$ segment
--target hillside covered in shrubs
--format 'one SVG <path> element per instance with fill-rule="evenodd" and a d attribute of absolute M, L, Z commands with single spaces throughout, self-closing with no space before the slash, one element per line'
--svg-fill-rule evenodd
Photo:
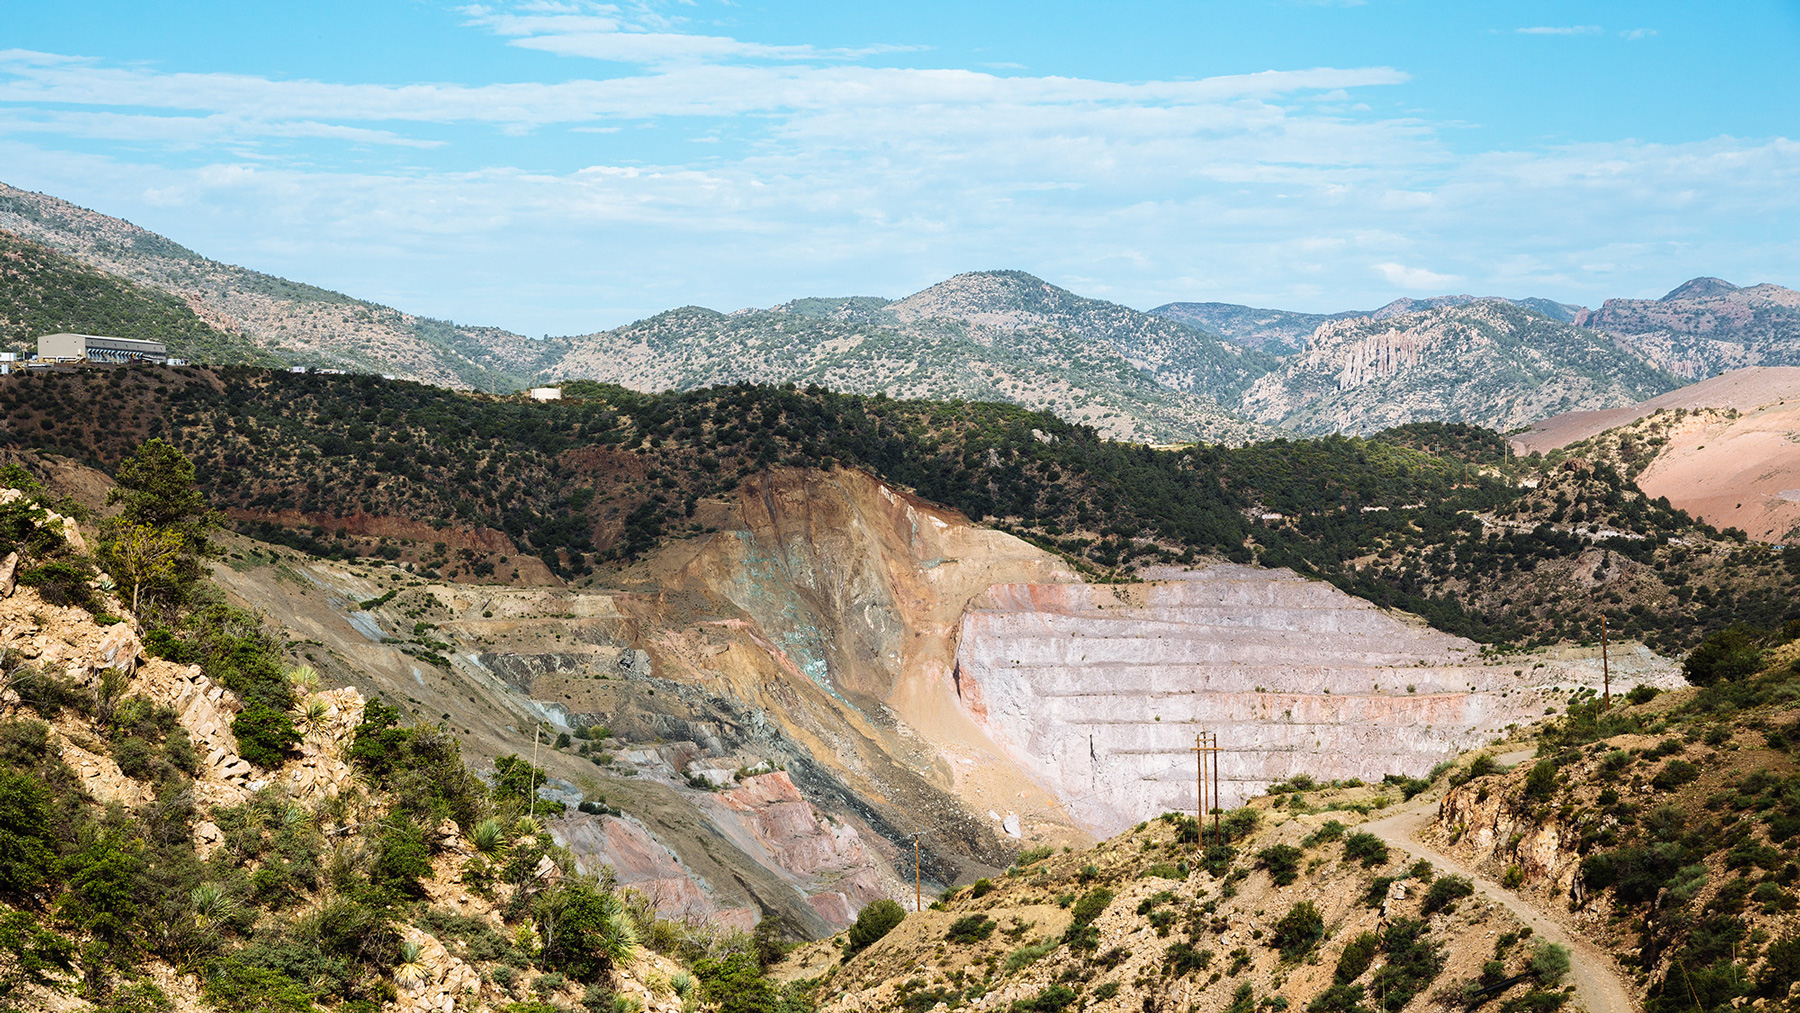
<path fill-rule="evenodd" d="M 768 468 L 860 468 L 1064 555 L 1098 575 L 1128 575 L 1141 566 L 1218 558 L 1290 567 L 1376 602 L 1416 612 L 1443 629 L 1486 641 L 1535 644 L 1594 639 L 1603 612 L 1617 636 L 1641 638 L 1662 651 L 1680 651 L 1738 620 L 1772 629 L 1800 615 L 1795 562 L 1780 551 L 1714 530 L 1637 491 L 1617 460 L 1566 455 L 1508 461 L 1495 436 L 1467 426 L 1413 425 L 1376 436 L 1162 449 L 1101 440 L 1090 430 L 1008 405 L 895 401 L 819 390 L 742 386 L 651 396 L 606 386 L 570 384 L 561 403 L 485 397 L 363 376 L 299 375 L 246 368 L 96 370 L 0 379 L 0 409 L 10 420 L 3 439 L 112 468 L 139 438 L 164 437 L 194 459 L 198 484 L 246 532 L 325 556 L 385 555 L 457 580 L 509 580 L 524 555 L 567 580 L 632 563 L 670 540 L 705 535 L 699 503 L 730 497 L 742 478 Z"/>

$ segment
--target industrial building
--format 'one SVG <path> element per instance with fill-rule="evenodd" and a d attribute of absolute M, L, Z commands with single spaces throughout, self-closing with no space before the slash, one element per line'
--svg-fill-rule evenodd
<path fill-rule="evenodd" d="M 161 342 L 106 336 L 64 333 L 41 336 L 38 340 L 38 358 L 42 360 L 117 363 L 140 361 L 163 363 L 168 359 L 166 345 Z"/>

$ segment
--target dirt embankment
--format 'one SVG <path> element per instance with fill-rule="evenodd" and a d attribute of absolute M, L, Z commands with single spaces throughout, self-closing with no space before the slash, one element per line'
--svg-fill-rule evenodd
<path fill-rule="evenodd" d="M 1728 372 L 1630 407 L 1603 412 L 1575 412 L 1546 419 L 1513 441 L 1520 452 L 1549 451 L 1621 426 L 1640 437 L 1654 455 L 1637 477 L 1637 485 L 1650 497 L 1667 497 L 1671 504 L 1719 528 L 1735 527 L 1760 541 L 1784 543 L 1800 538 L 1800 367 L 1751 367 Z"/>

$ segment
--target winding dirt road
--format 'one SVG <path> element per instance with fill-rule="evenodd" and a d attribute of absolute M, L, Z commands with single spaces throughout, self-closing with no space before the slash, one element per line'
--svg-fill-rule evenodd
<path fill-rule="evenodd" d="M 1393 847 L 1429 861 L 1441 872 L 1450 872 L 1470 878 L 1478 894 L 1500 904 L 1532 928 L 1535 936 L 1567 947 L 1571 953 L 1570 977 L 1588 1013 L 1638 1013 L 1638 1008 L 1611 958 L 1591 943 L 1568 930 L 1554 914 L 1515 894 L 1456 859 L 1420 842 L 1419 833 L 1433 820 L 1433 813 L 1422 806 L 1362 825 L 1361 829 L 1374 834 Z"/>

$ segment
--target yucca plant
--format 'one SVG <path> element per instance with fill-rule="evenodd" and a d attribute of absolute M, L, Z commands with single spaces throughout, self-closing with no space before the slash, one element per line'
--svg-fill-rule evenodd
<path fill-rule="evenodd" d="M 637 937 L 633 925 L 617 895 L 610 893 L 600 894 L 601 923 L 595 929 L 595 940 L 599 953 L 615 966 L 624 964 L 632 959 L 636 952 Z"/>
<path fill-rule="evenodd" d="M 316 669 L 309 665 L 297 665 L 287 671 L 286 676 L 289 682 L 301 691 L 309 694 L 317 691 L 320 685 L 320 678 Z"/>
<path fill-rule="evenodd" d="M 306 698 L 301 708 L 301 717 L 308 733 L 315 733 L 322 727 L 330 712 L 330 703 L 316 694 Z"/>
<path fill-rule="evenodd" d="M 686 1000 L 694 989 L 694 979 L 686 972 L 677 972 L 670 980 L 670 986 L 679 998 Z"/>
<path fill-rule="evenodd" d="M 194 887 L 190 892 L 189 898 L 196 920 L 200 925 L 209 927 L 230 919 L 238 911 L 238 903 L 221 884 L 207 882 Z"/>
<path fill-rule="evenodd" d="M 430 974 L 430 968 L 424 956 L 423 946 L 419 942 L 403 941 L 399 948 L 399 959 L 394 968 L 393 975 L 395 983 L 403 988 L 415 988 L 424 983 Z"/>
<path fill-rule="evenodd" d="M 471 842 L 476 850 L 485 855 L 494 855 L 504 850 L 507 844 L 505 829 L 500 820 L 492 816 L 479 822 L 474 828 L 471 834 Z"/>

